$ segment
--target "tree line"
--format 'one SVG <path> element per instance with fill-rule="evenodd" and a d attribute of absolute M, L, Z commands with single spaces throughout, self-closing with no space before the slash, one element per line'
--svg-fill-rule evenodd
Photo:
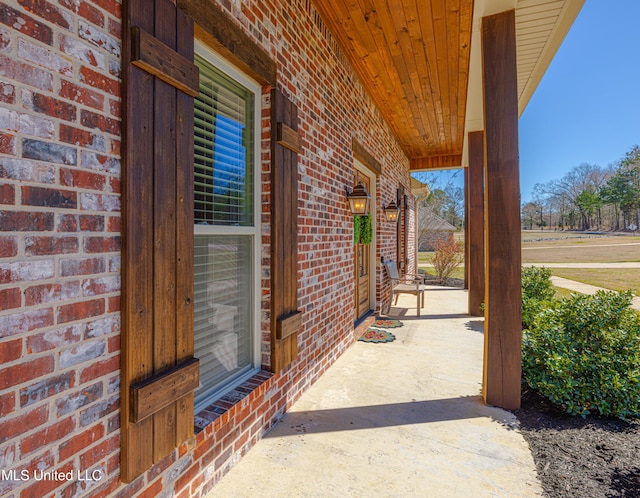
<path fill-rule="evenodd" d="M 640 147 L 636 145 L 621 159 L 605 168 L 595 165 L 584 163 L 574 167 L 562 178 L 535 185 L 532 194 L 532 201 L 523 204 L 521 208 L 521 217 L 524 230 L 538 228 L 592 230 L 637 230 L 640 225 Z"/>

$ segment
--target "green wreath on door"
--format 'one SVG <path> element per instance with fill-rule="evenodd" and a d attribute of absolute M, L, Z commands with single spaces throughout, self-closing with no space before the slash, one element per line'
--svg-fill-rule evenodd
<path fill-rule="evenodd" d="M 360 244 L 367 245 L 372 242 L 372 222 L 370 213 L 363 215 L 354 215 L 354 244 Z"/>

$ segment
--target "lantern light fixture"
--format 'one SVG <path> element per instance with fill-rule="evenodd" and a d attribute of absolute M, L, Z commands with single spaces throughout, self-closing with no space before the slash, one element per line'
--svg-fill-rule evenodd
<path fill-rule="evenodd" d="M 352 214 L 357 215 L 363 215 L 368 213 L 371 196 L 370 195 L 360 181 L 351 192 L 348 188 L 346 196 L 349 202 Z"/>
<path fill-rule="evenodd" d="M 383 210 L 385 217 L 386 221 L 391 222 L 398 222 L 399 213 L 400 209 L 393 200 L 388 206 L 383 205 Z"/>

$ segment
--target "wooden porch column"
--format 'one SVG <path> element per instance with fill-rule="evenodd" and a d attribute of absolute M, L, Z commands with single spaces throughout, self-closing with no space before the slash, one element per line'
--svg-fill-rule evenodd
<path fill-rule="evenodd" d="M 485 298 L 485 275 L 484 224 L 485 220 L 484 201 L 484 131 L 470 132 L 468 138 L 469 149 L 468 186 L 468 228 L 467 232 L 468 240 L 467 245 L 469 249 L 467 263 L 469 284 L 468 298 L 469 314 L 473 316 L 482 316 L 481 305 Z"/>
<path fill-rule="evenodd" d="M 470 223 L 469 200 L 469 168 L 463 168 L 464 176 L 464 289 L 469 289 L 469 271 L 470 249 L 469 227 Z"/>
<path fill-rule="evenodd" d="M 511 10 L 483 18 L 482 27 L 483 78 L 484 83 L 486 182 L 485 186 L 486 212 L 486 294 L 485 349 L 483 395 L 487 404 L 509 409 L 520 408 L 521 385 L 521 272 L 520 205 L 518 145 L 518 113 L 515 28 L 515 11 Z"/>

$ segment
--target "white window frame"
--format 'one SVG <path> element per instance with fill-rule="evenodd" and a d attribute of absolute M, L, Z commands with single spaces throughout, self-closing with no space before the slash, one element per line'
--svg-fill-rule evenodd
<path fill-rule="evenodd" d="M 204 398 L 196 401 L 195 406 L 195 413 L 197 413 L 257 373 L 261 368 L 261 328 L 260 324 L 261 310 L 261 255 L 262 251 L 261 236 L 261 180 L 262 176 L 261 159 L 261 103 L 262 89 L 260 85 L 208 46 L 197 39 L 194 42 L 195 52 L 228 76 L 242 85 L 254 94 L 254 136 L 253 207 L 253 226 L 194 225 L 194 235 L 246 235 L 251 237 L 253 274 L 252 285 L 249 298 L 253 301 L 252 339 L 253 353 L 252 358 L 253 368 L 244 375 L 231 381 Z"/>

